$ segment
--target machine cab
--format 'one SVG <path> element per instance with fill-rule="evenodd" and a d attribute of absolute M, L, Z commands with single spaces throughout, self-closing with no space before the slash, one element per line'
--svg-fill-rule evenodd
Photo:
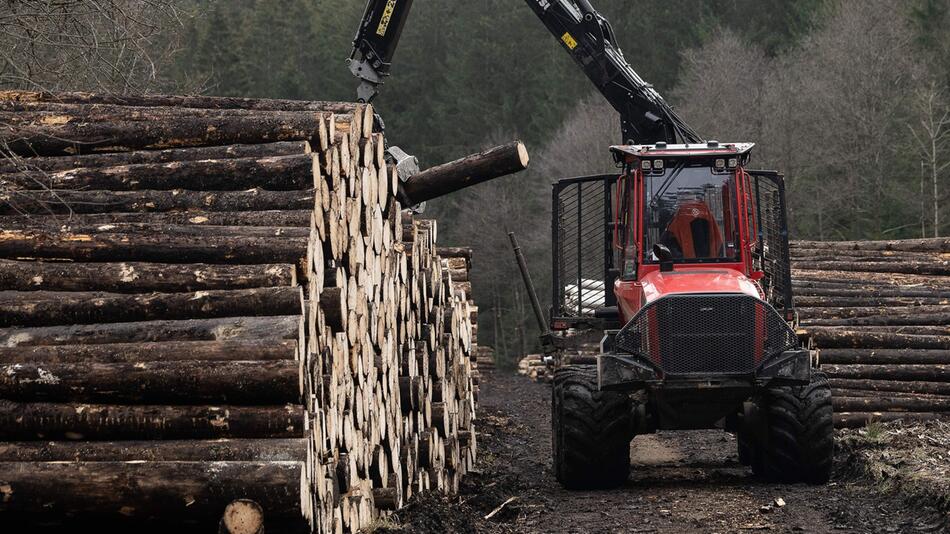
<path fill-rule="evenodd" d="M 621 316 L 626 322 L 647 302 L 669 293 L 700 293 L 721 292 L 744 293 L 760 298 L 766 296 L 757 282 L 765 276 L 753 263 L 753 252 L 757 245 L 756 209 L 752 181 L 744 169 L 753 145 L 749 143 L 723 144 L 713 141 L 705 144 L 669 145 L 664 144 L 615 146 L 611 148 L 615 158 L 625 168 L 616 185 L 612 245 L 615 256 L 613 263 L 620 269 L 613 287 Z"/>
<path fill-rule="evenodd" d="M 792 310 L 783 178 L 774 171 L 746 171 L 753 143 L 708 143 L 696 144 L 623 145 L 610 147 L 615 160 L 623 170 L 620 174 L 563 179 L 555 184 L 553 210 L 554 290 L 551 325 L 554 330 L 600 326 L 616 328 L 628 322 L 644 306 L 661 297 L 674 294 L 740 293 L 768 302 L 788 320 L 792 320 Z M 594 319 L 613 320 L 599 326 Z"/>

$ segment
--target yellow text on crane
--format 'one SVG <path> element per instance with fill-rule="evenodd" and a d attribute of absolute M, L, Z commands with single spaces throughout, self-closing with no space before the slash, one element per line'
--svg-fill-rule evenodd
<path fill-rule="evenodd" d="M 396 4 L 396 0 L 388 0 L 388 1 L 381 17 L 380 22 L 375 33 L 380 36 L 385 36 L 390 21 Z"/>

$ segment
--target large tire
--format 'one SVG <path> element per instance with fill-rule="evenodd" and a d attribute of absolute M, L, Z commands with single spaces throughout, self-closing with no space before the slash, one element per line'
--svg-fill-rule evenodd
<path fill-rule="evenodd" d="M 627 480 L 630 468 L 630 445 L 634 430 L 632 404 L 629 396 L 623 393 L 599 391 L 595 369 L 588 367 L 570 366 L 556 370 L 552 392 L 552 429 L 554 470 L 558 481 L 567 489 L 605 489 L 619 486 Z"/>
<path fill-rule="evenodd" d="M 813 484 L 821 484 L 828 481 L 831 473 L 834 449 L 833 438 L 832 396 L 830 387 L 824 373 L 814 372 L 810 383 L 804 386 L 769 387 L 766 393 L 767 441 L 761 449 L 754 452 L 761 454 L 761 461 L 753 461 L 754 470 L 768 480 L 784 482 L 805 482 Z"/>

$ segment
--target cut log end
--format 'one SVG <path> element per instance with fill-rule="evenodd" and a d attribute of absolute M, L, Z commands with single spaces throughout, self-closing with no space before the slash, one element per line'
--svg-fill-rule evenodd
<path fill-rule="evenodd" d="M 251 500 L 245 499 L 240 499 L 229 503 L 226 507 L 219 526 L 219 534 L 263 534 L 264 530 L 264 515 L 263 510 L 260 505 Z"/>

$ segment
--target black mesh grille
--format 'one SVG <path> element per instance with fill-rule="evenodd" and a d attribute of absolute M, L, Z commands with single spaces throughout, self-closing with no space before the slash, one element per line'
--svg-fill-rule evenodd
<path fill-rule="evenodd" d="M 645 306 L 616 336 L 616 346 L 622 351 L 638 355 L 651 361 L 668 376 L 683 375 L 748 374 L 753 372 L 761 362 L 784 351 L 797 347 L 797 340 L 793 331 L 777 312 L 766 303 L 752 296 L 732 294 L 704 294 L 700 295 L 673 295 L 661 298 Z"/>

